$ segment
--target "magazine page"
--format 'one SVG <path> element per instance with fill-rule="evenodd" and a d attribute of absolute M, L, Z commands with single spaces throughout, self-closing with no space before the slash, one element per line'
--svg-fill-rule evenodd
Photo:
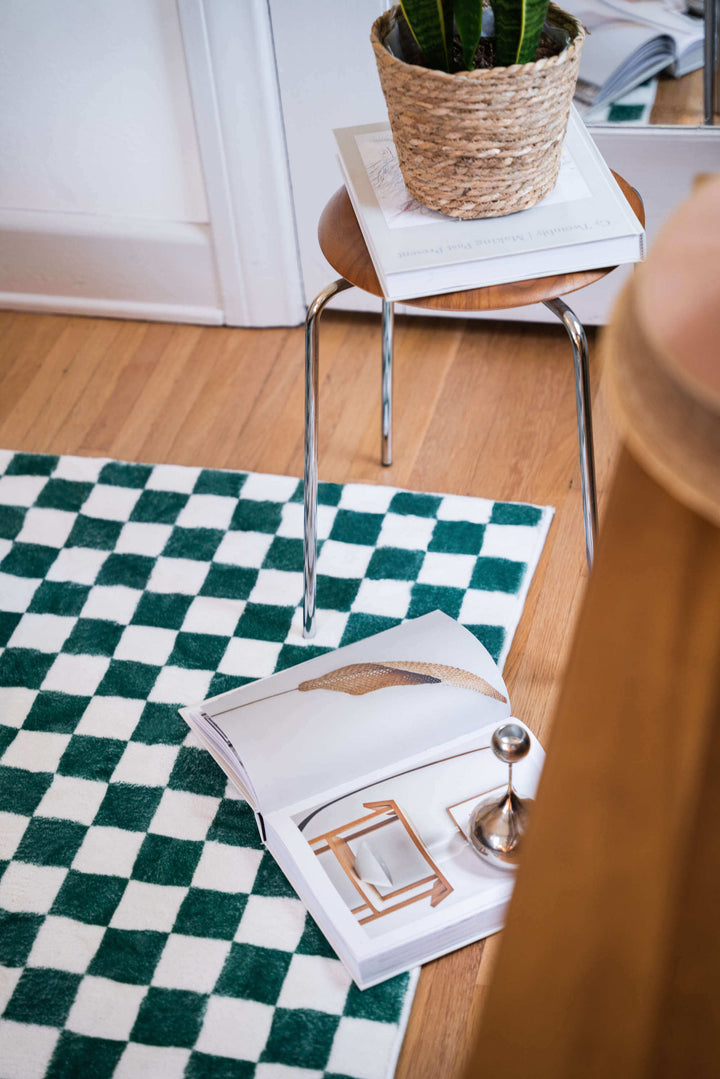
<path fill-rule="evenodd" d="M 481 856 L 468 841 L 470 814 L 479 801 L 488 797 L 500 799 L 508 787 L 508 767 L 493 754 L 490 743 L 495 723 L 444 748 L 442 755 L 431 760 L 409 761 L 395 775 L 317 803 L 309 801 L 266 818 L 271 848 L 290 874 L 308 904 L 321 912 L 319 919 L 340 952 L 339 936 L 358 961 L 387 953 L 391 958 L 377 970 L 394 968 L 410 943 L 429 938 L 434 955 L 448 949 L 448 929 L 483 910 L 490 911 L 497 929 L 514 881 L 512 871 L 497 868 Z M 545 755 L 532 734 L 529 756 L 513 766 L 513 788 L 520 797 L 533 798 Z M 477 922 L 476 937 L 490 931 L 484 922 Z M 279 842 L 288 856 L 277 850 Z M 470 940 L 471 929 L 462 929 Z"/>
<path fill-rule="evenodd" d="M 679 53 L 703 39 L 704 31 L 703 21 L 678 11 L 669 3 L 658 0 L 575 0 L 571 12 L 592 32 L 605 22 L 621 20 L 645 24 L 657 32 L 671 35 Z"/>
<path fill-rule="evenodd" d="M 671 38 L 641 24 L 608 20 L 591 33 L 584 44 L 575 98 L 583 104 L 600 104 L 618 97 L 668 66 L 673 62 L 674 54 Z"/>
<path fill-rule="evenodd" d="M 507 691 L 497 667 L 487 651 L 469 631 L 441 612 L 434 612 L 312 660 L 180 711 L 205 711 L 232 746 L 252 784 L 258 808 L 265 814 L 361 778 L 397 771 L 398 762 L 511 715 Z"/>

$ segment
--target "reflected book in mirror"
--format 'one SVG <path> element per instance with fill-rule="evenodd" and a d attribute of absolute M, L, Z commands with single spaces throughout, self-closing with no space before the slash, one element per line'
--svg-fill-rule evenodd
<path fill-rule="evenodd" d="M 496 663 L 472 633 L 444 614 L 433 612 L 250 684 L 181 709 L 181 714 L 256 814 L 260 836 L 361 989 L 501 929 L 514 877 L 482 856 L 468 840 L 469 817 L 479 800 L 507 786 L 507 768 L 491 750 L 492 732 L 512 715 L 508 694 Z M 533 797 L 545 755 L 532 733 L 530 751 L 516 767 L 513 779 L 520 796 Z"/>

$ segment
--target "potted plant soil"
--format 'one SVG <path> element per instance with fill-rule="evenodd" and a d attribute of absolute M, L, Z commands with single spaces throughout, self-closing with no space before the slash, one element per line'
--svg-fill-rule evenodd
<path fill-rule="evenodd" d="M 411 194 L 428 207 L 462 219 L 499 216 L 523 210 L 538 202 L 555 187 L 585 32 L 579 21 L 547 0 L 491 0 L 491 7 L 480 0 L 405 0 L 374 21 L 371 37 L 402 175 Z"/>

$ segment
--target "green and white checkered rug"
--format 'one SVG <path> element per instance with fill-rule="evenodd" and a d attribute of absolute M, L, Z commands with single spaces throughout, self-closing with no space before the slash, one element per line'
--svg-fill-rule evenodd
<path fill-rule="evenodd" d="M 381 1079 L 393 1071 L 416 978 L 405 974 L 363 993 L 357 990 L 258 839 L 253 816 L 177 715 L 177 706 L 227 689 L 438 607 L 470 626 L 500 662 L 504 661 L 552 515 L 551 509 L 358 485 L 320 485 L 319 634 L 309 645 L 300 638 L 302 483 L 288 477 L 0 452 L 0 1074 L 3 1079 L 107 1079 L 316 1079 L 323 1076 Z"/>

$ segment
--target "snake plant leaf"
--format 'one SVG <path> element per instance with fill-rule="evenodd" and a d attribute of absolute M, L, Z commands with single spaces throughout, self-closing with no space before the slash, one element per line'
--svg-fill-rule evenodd
<path fill-rule="evenodd" d="M 499 66 L 509 66 L 513 64 L 535 61 L 538 44 L 548 9 L 548 0 L 491 0 L 495 25 L 495 63 Z"/>
<path fill-rule="evenodd" d="M 482 4 L 475 0 L 454 0 L 454 12 L 456 28 L 462 45 L 462 57 L 463 67 L 467 70 L 472 70 L 474 66 L 474 57 L 480 40 L 482 25 Z"/>
<path fill-rule="evenodd" d="M 452 46 L 452 0 L 401 0 L 401 8 L 406 21 L 429 66 L 434 69 L 451 72 Z"/>

